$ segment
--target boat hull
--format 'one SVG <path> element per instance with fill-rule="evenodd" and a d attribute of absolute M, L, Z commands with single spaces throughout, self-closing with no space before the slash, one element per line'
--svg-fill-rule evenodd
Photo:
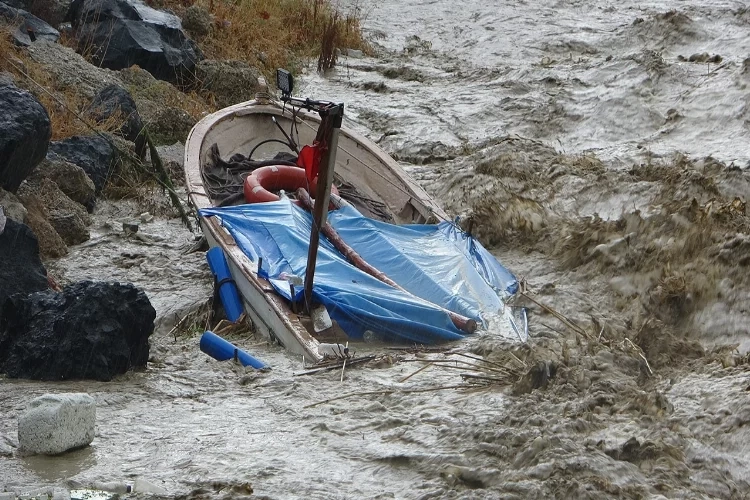
<path fill-rule="evenodd" d="M 312 336 L 302 320 L 274 290 L 269 282 L 257 275 L 258 265 L 244 254 L 233 239 L 214 217 L 202 217 L 200 224 L 210 246 L 222 248 L 241 297 L 247 317 L 257 332 L 282 345 L 292 353 L 303 356 L 310 363 L 321 362 L 323 358 L 318 349 L 320 343 Z M 406 173 L 400 165 L 367 138 L 344 128 L 341 132 L 335 172 L 345 180 L 354 183 L 365 195 L 382 200 L 394 216 L 394 223 L 431 223 L 446 219 L 444 212 Z M 210 147 L 216 143 L 223 156 L 252 150 L 253 145 L 269 137 L 284 138 L 274 125 L 270 126 L 270 116 L 292 123 L 286 111 L 274 103 L 262 100 L 243 103 L 223 109 L 202 119 L 191 131 L 186 142 L 185 159 L 186 184 L 191 204 L 197 209 L 212 208 L 213 204 L 202 177 L 202 166 L 208 159 Z M 320 120 L 316 115 L 303 113 L 299 127 L 300 143 L 311 143 Z"/>

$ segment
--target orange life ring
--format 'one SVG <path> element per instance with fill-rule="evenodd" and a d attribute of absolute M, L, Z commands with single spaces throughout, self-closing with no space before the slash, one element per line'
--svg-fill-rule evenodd
<path fill-rule="evenodd" d="M 294 193 L 298 188 L 307 188 L 311 193 L 315 193 L 317 178 L 313 180 L 309 188 L 305 170 L 299 167 L 283 165 L 274 165 L 257 168 L 245 180 L 243 188 L 245 199 L 247 203 L 255 203 L 277 201 L 281 198 L 270 190 L 283 190 Z M 331 185 L 331 193 L 338 195 L 338 191 L 334 185 Z"/>

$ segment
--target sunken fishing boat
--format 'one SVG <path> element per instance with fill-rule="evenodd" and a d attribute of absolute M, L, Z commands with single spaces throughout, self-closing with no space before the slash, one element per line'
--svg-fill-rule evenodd
<path fill-rule="evenodd" d="M 498 321 L 522 338 L 527 318 L 514 315 L 507 303 L 519 289 L 516 278 L 472 236 L 460 228 L 393 158 L 364 136 L 344 126 L 344 103 L 293 97 L 293 76 L 282 69 L 276 73 L 280 99 L 270 94 L 264 84 L 254 100 L 227 107 L 203 118 L 190 132 L 186 144 L 184 168 L 190 201 L 198 211 L 201 228 L 210 246 L 207 258 L 216 278 L 218 293 L 230 320 L 247 319 L 255 330 L 312 363 L 323 362 L 334 347 L 363 341 L 390 344 L 430 345 L 459 340 Z"/>

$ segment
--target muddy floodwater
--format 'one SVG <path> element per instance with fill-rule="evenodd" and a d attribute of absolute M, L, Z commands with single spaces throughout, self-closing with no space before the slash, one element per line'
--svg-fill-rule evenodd
<path fill-rule="evenodd" d="M 137 218 L 143 207 L 102 201 L 94 216 L 92 240 L 47 267 L 64 282 L 86 279 L 129 280 L 144 288 L 159 314 L 148 368 L 108 382 L 47 383 L 0 379 L 0 491 L 28 492 L 43 487 L 146 481 L 182 498 L 233 498 L 250 494 L 268 498 L 747 498 L 750 491 L 750 278 L 750 226 L 745 205 L 750 189 L 750 143 L 748 102 L 750 77 L 750 11 L 738 2 L 703 1 L 415 2 L 384 0 L 361 12 L 374 55 L 346 51 L 333 73 L 301 77 L 299 93 L 346 102 L 349 123 L 391 153 L 451 214 L 474 219 L 474 233 L 522 280 L 524 292 L 513 305 L 529 308 L 529 344 L 511 341 L 490 329 L 450 347 L 455 354 L 387 351 L 377 344 L 356 345 L 357 354 L 379 354 L 378 361 L 360 368 L 302 376 L 302 360 L 259 338 L 239 336 L 229 338 L 273 367 L 262 373 L 211 360 L 197 349 L 200 327 L 170 335 L 176 320 L 205 303 L 212 291 L 203 253 L 185 253 L 195 240 L 176 220 L 162 216 L 141 225 L 138 238 L 121 234 L 121 221 Z M 24 457 L 15 452 L 17 417 L 34 395 L 85 390 L 97 400 L 97 434 L 90 447 L 59 457 Z M 487 385 L 462 373 L 496 379 Z"/>

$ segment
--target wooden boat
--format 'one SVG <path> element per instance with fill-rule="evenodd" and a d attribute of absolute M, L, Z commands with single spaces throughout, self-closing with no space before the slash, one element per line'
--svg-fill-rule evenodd
<path fill-rule="evenodd" d="M 269 157 L 283 148 L 278 144 L 289 142 L 285 132 L 295 123 L 299 144 L 312 144 L 322 120 L 316 113 L 301 111 L 294 117 L 289 107 L 273 99 L 265 92 L 260 92 L 254 100 L 228 107 L 205 117 L 194 126 L 186 141 L 185 164 L 186 184 L 190 201 L 198 210 L 214 207 L 219 202 L 206 187 L 205 170 L 217 148 L 223 158 L 228 158 L 237 153 L 245 154 L 254 150 L 257 157 Z M 369 139 L 350 129 L 342 128 L 339 134 L 335 160 L 335 173 L 338 182 L 353 187 L 358 199 L 374 201 L 380 212 L 379 218 L 389 218 L 392 224 L 432 224 L 449 219 L 444 212 L 401 166 Z M 256 331 L 286 347 L 291 352 L 303 355 L 306 361 L 314 363 L 324 361 L 320 337 L 316 335 L 310 317 L 296 312 L 288 300 L 277 293 L 269 281 L 258 274 L 259 264 L 246 255 L 232 236 L 215 217 L 200 217 L 200 223 L 210 247 L 222 247 L 248 317 Z M 333 332 L 333 338 L 346 338 L 345 331 Z M 366 213 L 367 207 L 365 203 L 361 208 Z"/>

